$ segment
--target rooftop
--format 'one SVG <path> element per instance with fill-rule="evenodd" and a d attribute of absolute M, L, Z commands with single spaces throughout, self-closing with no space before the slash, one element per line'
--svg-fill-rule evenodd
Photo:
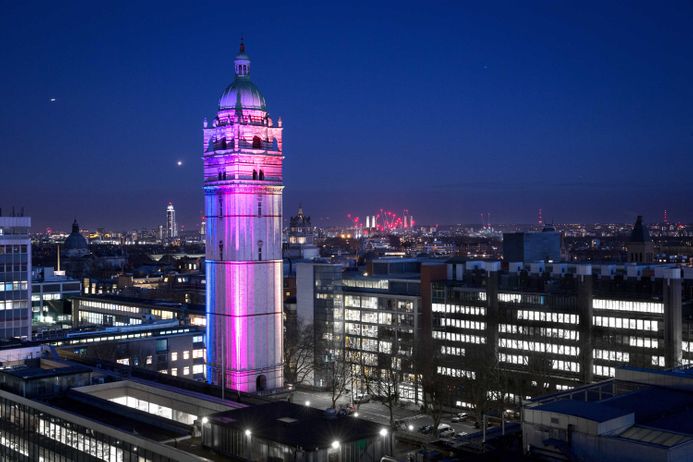
<path fill-rule="evenodd" d="M 624 410 L 595 402 L 587 402 L 575 400 L 563 400 L 556 401 L 533 408 L 535 410 L 560 413 L 598 422 L 605 422 L 622 416 L 631 413 Z"/>
<path fill-rule="evenodd" d="M 383 427 L 375 423 L 354 417 L 346 417 L 330 418 L 321 410 L 284 401 L 280 401 L 216 414 L 209 418 L 210 424 L 233 428 L 241 431 L 250 430 L 254 436 L 265 439 L 296 447 L 311 448 L 328 448 L 334 441 L 347 442 L 377 437 Z"/>

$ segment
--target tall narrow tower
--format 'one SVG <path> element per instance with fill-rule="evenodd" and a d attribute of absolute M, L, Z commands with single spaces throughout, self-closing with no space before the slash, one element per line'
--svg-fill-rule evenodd
<path fill-rule="evenodd" d="M 175 210 L 173 205 L 170 201 L 166 210 L 166 228 L 167 238 L 172 239 L 178 236 L 177 226 L 175 214 Z"/>
<path fill-rule="evenodd" d="M 282 231 L 282 127 L 281 118 L 276 125 L 268 115 L 264 97 L 250 79 L 250 60 L 241 41 L 240 52 L 235 59 L 235 79 L 222 94 L 217 115 L 210 128 L 204 122 L 204 177 L 206 236 L 207 373 L 210 381 L 240 391 L 252 392 L 283 387 L 282 273 L 281 235 Z"/>

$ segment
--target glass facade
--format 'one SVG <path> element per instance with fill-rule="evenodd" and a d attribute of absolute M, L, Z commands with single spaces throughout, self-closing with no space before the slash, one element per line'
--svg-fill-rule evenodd
<path fill-rule="evenodd" d="M 56 462 L 104 461 L 113 462 L 162 462 L 198 459 L 192 456 L 155 442 L 145 440 L 41 404 L 33 402 L 12 394 L 0 391 L 0 460 L 27 462 L 45 461 Z"/>
<path fill-rule="evenodd" d="M 28 236 L 30 225 L 30 217 L 0 217 L 0 338 L 10 338 L 15 337 L 31 339 L 31 243 Z"/>

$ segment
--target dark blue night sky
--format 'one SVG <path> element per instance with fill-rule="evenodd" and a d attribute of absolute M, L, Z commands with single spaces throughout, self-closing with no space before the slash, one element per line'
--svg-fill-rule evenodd
<path fill-rule="evenodd" d="M 201 174 L 202 118 L 213 118 L 220 93 L 233 78 L 233 60 L 242 34 L 253 62 L 253 79 L 265 95 L 273 118 L 283 117 L 285 130 L 285 214 L 290 215 L 300 202 L 319 224 L 346 222 L 346 213 L 365 214 L 378 208 L 409 209 L 419 223 L 479 223 L 479 213 L 489 211 L 493 222 L 534 222 L 540 206 L 546 220 L 630 222 L 640 212 L 649 222 L 658 220 L 666 207 L 672 220 L 693 221 L 693 33 L 693 2 L 362 2 L 82 2 L 3 2 L 0 18 L 0 151 L 0 207 L 24 206 L 38 230 L 49 225 L 67 230 L 75 215 L 83 226 L 122 230 L 162 224 L 167 201 L 174 201 L 181 224 L 195 227 L 202 207 Z"/>

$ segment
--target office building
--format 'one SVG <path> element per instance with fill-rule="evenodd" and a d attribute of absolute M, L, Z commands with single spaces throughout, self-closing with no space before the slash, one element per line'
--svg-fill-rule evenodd
<path fill-rule="evenodd" d="M 18 338 L 31 340 L 31 272 L 31 241 L 29 237 L 29 231 L 31 224 L 31 218 L 14 216 L 10 217 L 0 216 L 0 339 Z"/>
<path fill-rule="evenodd" d="M 204 306 L 152 299 L 138 298 L 116 295 L 83 295 L 71 297 L 73 327 L 96 326 L 120 326 L 137 325 L 158 320 L 177 320 L 183 324 L 197 326 L 205 326 L 206 320 Z"/>
<path fill-rule="evenodd" d="M 419 355 L 425 355 L 423 338 L 430 332 L 430 295 L 431 279 L 445 279 L 445 264 L 440 260 L 424 259 L 383 258 L 370 262 L 364 273 L 346 270 L 342 265 L 306 262 L 297 264 L 297 314 L 299 325 L 312 325 L 314 330 L 314 374 L 307 381 L 315 387 L 327 387 L 336 363 L 345 362 L 348 368 L 350 389 L 355 393 L 382 394 L 390 386 L 397 389 L 398 397 L 404 401 L 422 402 L 422 374 L 417 364 Z M 429 307 L 423 306 L 428 301 Z"/>
<path fill-rule="evenodd" d="M 206 244 L 207 328 L 209 378 L 216 384 L 224 383 L 230 388 L 242 391 L 261 391 L 283 387 L 282 268 L 282 198 L 283 184 L 282 169 L 283 155 L 281 118 L 275 124 L 268 114 L 265 99 L 250 79 L 251 62 L 242 43 L 235 59 L 235 79 L 221 95 L 217 115 L 210 127 L 205 121 L 203 143 Z"/>
<path fill-rule="evenodd" d="M 508 262 L 561 261 L 561 235 L 552 226 L 545 226 L 541 232 L 527 232 L 503 233 L 503 259 Z"/>
<path fill-rule="evenodd" d="M 196 380 L 205 380 L 205 368 L 204 361 L 205 355 L 204 328 L 180 325 L 176 320 L 172 320 L 132 326 L 114 327 L 71 332 L 60 338 L 50 340 L 50 344 L 55 347 L 61 356 L 103 365 L 120 365 L 124 368 L 135 367 L 170 375 Z"/>
<path fill-rule="evenodd" d="M 421 291 L 422 279 L 432 268 L 429 262 L 416 259 L 384 258 L 372 261 L 368 267 L 367 276 L 357 272 L 344 272 L 341 284 L 341 291 L 344 314 L 344 344 L 346 359 L 352 370 L 354 391 L 376 395 L 396 391 L 398 398 L 406 401 L 421 402 L 423 398 L 421 376 L 416 360 L 418 352 L 417 338 L 421 338 L 423 324 Z"/>
<path fill-rule="evenodd" d="M 343 269 L 343 265 L 324 263 L 301 262 L 296 265 L 296 320 L 299 332 L 305 326 L 313 326 L 313 372 L 307 379 L 309 384 L 319 387 L 324 387 L 328 385 L 330 369 L 336 362 L 342 359 L 344 354 L 343 321 L 343 308 L 340 290 Z"/>
<path fill-rule="evenodd" d="M 113 381 L 117 377 L 111 374 L 108 383 L 103 383 L 106 377 L 100 371 L 58 360 L 41 359 L 28 361 L 0 371 L 0 382 L 4 384 L 0 394 L 0 459 L 16 461 L 73 461 L 92 460 L 115 461 L 200 462 L 214 460 L 213 452 L 200 446 L 199 434 L 202 426 L 209 416 L 241 406 L 236 403 L 227 402 L 199 393 L 139 379 Z"/>
<path fill-rule="evenodd" d="M 617 365 L 665 368 L 690 362 L 691 338 L 690 319 L 682 320 L 682 313 L 690 311 L 691 273 L 674 266 L 565 264 L 511 263 L 506 269 L 498 262 L 453 261 L 448 262 L 447 280 L 432 282 L 432 349 L 437 379 L 451 384 L 449 403 L 464 407 L 481 407 L 504 403 L 518 405 L 522 399 L 558 390 L 565 390 L 613 376 Z"/>
<path fill-rule="evenodd" d="M 51 324 L 72 325 L 71 311 L 68 307 L 67 298 L 80 295 L 82 286 L 80 281 L 66 276 L 59 271 L 55 271 L 53 267 L 40 267 L 32 269 L 32 320 L 34 324 L 53 325 Z"/>
<path fill-rule="evenodd" d="M 169 239 L 175 239 L 178 235 L 178 230 L 176 220 L 176 215 L 175 210 L 173 205 L 170 201 L 166 209 L 166 237 Z"/>

